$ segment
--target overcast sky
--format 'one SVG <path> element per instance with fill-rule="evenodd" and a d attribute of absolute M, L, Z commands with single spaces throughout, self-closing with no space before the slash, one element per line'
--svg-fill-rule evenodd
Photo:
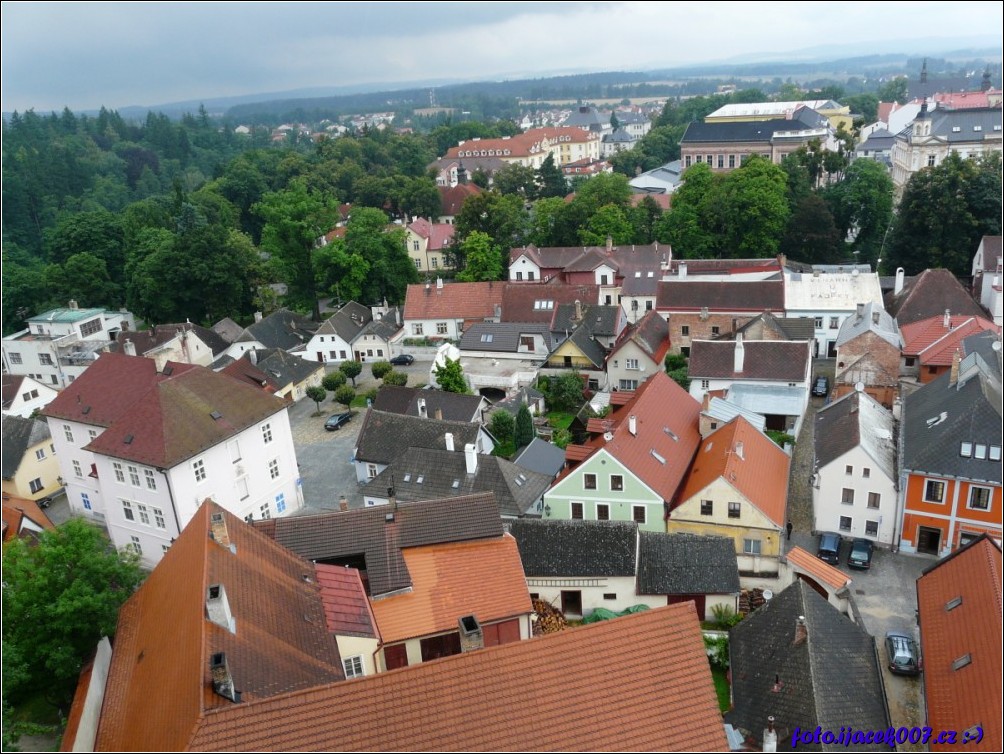
<path fill-rule="evenodd" d="M 443 79 L 501 79 L 586 71 L 638 70 L 721 60 L 760 52 L 770 59 L 789 59 L 788 51 L 846 43 L 872 43 L 867 52 L 901 52 L 903 40 L 930 39 L 933 50 L 944 49 L 943 41 L 1000 46 L 1003 21 L 1001 2 L 875 2 L 775 3 L 723 2 L 431 3 L 104 3 L 4 2 L 0 8 L 2 110 L 120 107 L 317 87 Z"/>

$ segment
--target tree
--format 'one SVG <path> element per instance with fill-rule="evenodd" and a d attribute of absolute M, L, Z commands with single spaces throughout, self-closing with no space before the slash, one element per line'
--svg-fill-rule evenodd
<path fill-rule="evenodd" d="M 316 415 L 320 414 L 320 403 L 327 397 L 327 390 L 322 386 L 311 386 L 306 389 L 306 397 L 314 401 L 316 406 Z"/>
<path fill-rule="evenodd" d="M 369 270 L 360 284 L 361 288 L 360 299 L 367 303 L 376 303 L 385 299 L 392 303 L 403 302 L 408 283 L 418 282 L 418 273 L 407 252 L 404 228 L 388 229 L 388 217 L 378 209 L 361 207 L 354 209 L 346 226 L 345 251 L 349 256 L 364 260 Z M 360 266 L 354 274 L 361 272 Z"/>
<path fill-rule="evenodd" d="M 679 384 L 685 390 L 689 390 L 690 380 L 688 374 L 688 361 L 686 357 L 681 354 L 668 353 L 665 358 L 665 369 L 669 377 Z"/>
<path fill-rule="evenodd" d="M 608 237 L 612 239 L 613 244 L 618 245 L 630 243 L 634 235 L 634 229 L 621 207 L 610 204 L 597 209 L 588 220 L 585 227 L 581 228 L 579 232 L 580 242 L 584 245 L 604 245 Z"/>
<path fill-rule="evenodd" d="M 882 245 L 893 219 L 893 184 L 885 167 L 874 160 L 860 159 L 853 162 L 845 172 L 843 180 L 827 189 L 823 195 L 831 209 L 840 239 L 853 238 L 852 248 L 859 252 L 859 261 L 874 263 L 880 255 Z"/>
<path fill-rule="evenodd" d="M 835 263 L 840 261 L 842 247 L 841 238 L 834 223 L 833 217 L 826 202 L 816 194 L 810 194 L 799 201 L 789 219 L 785 233 L 779 248 L 788 258 L 808 263 Z"/>
<path fill-rule="evenodd" d="M 457 276 L 457 280 L 463 282 L 476 282 L 500 280 L 504 270 L 501 251 L 493 244 L 491 239 L 486 233 L 479 231 L 472 231 L 460 245 L 462 255 L 466 261 L 465 267 Z"/>
<path fill-rule="evenodd" d="M 383 375 L 383 384 L 385 385 L 406 386 L 408 379 L 408 373 L 392 370 Z"/>
<path fill-rule="evenodd" d="M 906 104 L 908 93 L 908 78 L 904 76 L 900 76 L 892 79 L 881 86 L 877 92 L 878 99 L 882 102 L 897 102 L 900 104 Z"/>
<path fill-rule="evenodd" d="M 492 435 L 500 444 L 506 445 L 514 441 L 515 434 L 515 420 L 512 414 L 502 408 L 493 414 L 490 422 L 489 429 Z"/>
<path fill-rule="evenodd" d="M 322 385 L 324 389 L 330 392 L 334 392 L 339 388 L 346 384 L 347 379 L 345 374 L 339 370 L 326 374 L 322 380 Z"/>
<path fill-rule="evenodd" d="M 122 302 L 120 288 L 110 279 L 105 260 L 88 252 L 81 252 L 69 256 L 63 265 L 53 264 L 48 265 L 45 271 L 46 286 L 49 292 L 60 301 L 76 300 L 88 306 L 106 306 L 110 308 L 118 305 Z"/>
<path fill-rule="evenodd" d="M 355 391 L 350 385 L 343 385 L 335 391 L 334 400 L 348 408 L 350 407 L 355 397 Z"/>
<path fill-rule="evenodd" d="M 345 360 L 339 366 L 339 370 L 347 378 L 352 380 L 353 389 L 356 386 L 355 379 L 362 371 L 362 365 L 359 361 L 349 360 Z"/>
<path fill-rule="evenodd" d="M 560 168 L 555 164 L 553 154 L 549 153 L 537 171 L 537 196 L 541 198 L 556 197 L 564 197 L 568 192 L 568 185 Z"/>
<path fill-rule="evenodd" d="M 575 411 L 579 409 L 584 401 L 582 376 L 574 372 L 568 372 L 550 380 L 548 401 L 552 408 L 561 411 Z"/>
<path fill-rule="evenodd" d="M 711 215 L 718 215 L 717 219 L 723 230 L 720 249 L 724 256 L 735 258 L 767 258 L 776 256 L 789 214 L 789 209 L 786 199 L 787 175 L 780 167 L 761 157 L 753 156 L 741 167 L 726 175 L 714 197 Z"/>
<path fill-rule="evenodd" d="M 533 168 L 516 163 L 510 163 L 494 173 L 494 188 L 504 195 L 515 194 L 527 200 L 531 200 L 537 197 L 537 186 L 538 174 Z"/>
<path fill-rule="evenodd" d="M 101 636 L 114 636 L 119 608 L 141 583 L 143 577 L 138 555 L 132 550 L 116 550 L 101 530 L 81 519 L 71 519 L 57 528 L 40 533 L 37 545 L 18 538 L 5 544 L 3 554 L 3 643 L 16 649 L 25 664 L 25 678 L 21 689 L 27 692 L 38 690 L 55 696 L 59 704 L 68 703 L 82 666 Z"/>
<path fill-rule="evenodd" d="M 459 359 L 453 360 L 444 356 L 444 364 L 435 366 L 434 371 L 435 377 L 440 389 L 446 392 L 465 394 L 469 394 L 470 390 Z"/>
<path fill-rule="evenodd" d="M 380 379 L 393 370 L 393 365 L 386 361 L 376 361 L 371 364 L 371 371 L 374 378 Z"/>
<path fill-rule="evenodd" d="M 496 191 L 487 191 L 480 194 L 469 196 L 464 202 L 455 222 L 456 229 L 454 242 L 461 251 L 457 255 L 458 266 L 462 269 L 467 263 L 462 251 L 464 240 L 474 232 L 479 231 L 488 235 L 493 245 L 507 253 L 509 249 L 523 245 L 528 223 L 528 214 L 521 197 L 513 195 L 504 195 Z"/>
<path fill-rule="evenodd" d="M 526 404 L 525 403 L 520 406 L 515 419 L 514 441 L 517 448 L 524 447 L 532 442 L 535 436 L 535 430 L 533 424 L 532 417 Z"/>

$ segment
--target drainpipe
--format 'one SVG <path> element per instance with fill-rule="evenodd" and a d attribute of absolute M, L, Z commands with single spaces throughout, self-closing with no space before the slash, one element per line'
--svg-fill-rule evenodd
<path fill-rule="evenodd" d="M 167 469 L 157 468 L 157 471 L 163 474 L 165 479 L 172 511 L 179 537 L 182 530 L 180 524 L 171 486 L 168 471 Z"/>

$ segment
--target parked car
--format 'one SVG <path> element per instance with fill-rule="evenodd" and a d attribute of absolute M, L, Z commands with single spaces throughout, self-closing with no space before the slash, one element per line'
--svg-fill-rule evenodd
<path fill-rule="evenodd" d="M 849 567 L 859 569 L 870 569 L 874 545 L 872 541 L 861 538 L 857 538 L 852 541 L 850 553 L 849 552 L 847 563 Z"/>
<path fill-rule="evenodd" d="M 819 535 L 819 541 L 817 551 L 817 557 L 830 564 L 836 566 L 839 562 L 839 556 L 841 541 L 840 535 L 832 532 L 824 532 Z"/>
<path fill-rule="evenodd" d="M 401 354 L 394 357 L 389 360 L 392 365 L 400 366 L 404 366 L 411 365 L 415 360 L 413 356 L 409 354 Z"/>
<path fill-rule="evenodd" d="M 331 416 L 327 419 L 324 426 L 327 431 L 334 431 L 339 429 L 343 425 L 349 422 L 351 418 L 351 412 L 345 411 Z"/>
<path fill-rule="evenodd" d="M 819 375 L 816 379 L 812 388 L 811 395 L 819 397 L 825 397 L 829 392 L 829 378 L 824 375 Z"/>
<path fill-rule="evenodd" d="M 901 631 L 891 631 L 886 634 L 885 643 L 888 659 L 888 666 L 891 672 L 898 674 L 916 676 L 921 672 L 922 664 L 917 644 L 909 634 Z"/>

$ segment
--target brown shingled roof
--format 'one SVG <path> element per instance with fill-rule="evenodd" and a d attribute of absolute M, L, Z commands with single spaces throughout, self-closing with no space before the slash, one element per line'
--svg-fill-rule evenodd
<path fill-rule="evenodd" d="M 823 561 L 800 547 L 795 546 L 786 553 L 786 557 L 789 563 L 796 568 L 803 571 L 816 580 L 836 590 L 840 589 L 848 585 L 852 579 L 837 568 Z"/>
<path fill-rule="evenodd" d="M 739 373 L 734 372 L 736 341 L 707 341 L 699 340 L 692 343 L 688 372 L 691 379 L 700 378 L 750 379 L 800 382 L 805 381 L 810 360 L 807 341 L 743 341 L 744 351 L 743 371 Z"/>
<path fill-rule="evenodd" d="M 353 568 L 315 563 L 314 567 L 326 619 L 328 630 L 335 635 L 377 638 L 376 622 L 359 571 Z"/>
<path fill-rule="evenodd" d="M 885 309 L 895 318 L 900 328 L 915 322 L 943 314 L 945 310 L 950 310 L 953 315 L 974 316 L 985 316 L 985 312 L 959 282 L 957 278 L 947 269 L 939 268 L 925 270 L 910 280 L 898 294 L 886 294 Z"/>
<path fill-rule="evenodd" d="M 412 284 L 408 286 L 403 316 L 405 320 L 423 320 L 440 318 L 449 320 L 466 319 L 479 320 L 496 317 L 496 307 L 501 307 L 503 286 L 501 282 L 454 283 L 446 283 L 440 288 L 435 284 Z"/>
<path fill-rule="evenodd" d="M 345 683 L 329 685 L 260 702 L 234 706 L 208 717 L 195 732 L 190 748 L 203 750 L 474 751 L 565 751 L 588 750 L 667 751 L 723 751 L 728 747 L 696 614 L 689 603 L 660 608 L 543 637 L 470 652 Z"/>
<path fill-rule="evenodd" d="M 598 286 L 593 284 L 585 285 L 571 285 L 563 283 L 556 278 L 548 282 L 523 282 L 507 283 L 503 285 L 501 322 L 536 323 L 550 323 L 556 307 L 562 304 L 571 304 L 578 300 L 584 305 L 598 304 L 599 299 Z M 537 303 L 544 301 L 551 302 L 548 308 Z"/>
<path fill-rule="evenodd" d="M 748 281 L 703 281 L 686 279 L 659 282 L 656 304 L 657 310 L 675 312 L 700 311 L 706 307 L 709 311 L 724 312 L 746 312 L 759 313 L 766 311 L 782 313 L 784 309 L 784 280 Z"/>

